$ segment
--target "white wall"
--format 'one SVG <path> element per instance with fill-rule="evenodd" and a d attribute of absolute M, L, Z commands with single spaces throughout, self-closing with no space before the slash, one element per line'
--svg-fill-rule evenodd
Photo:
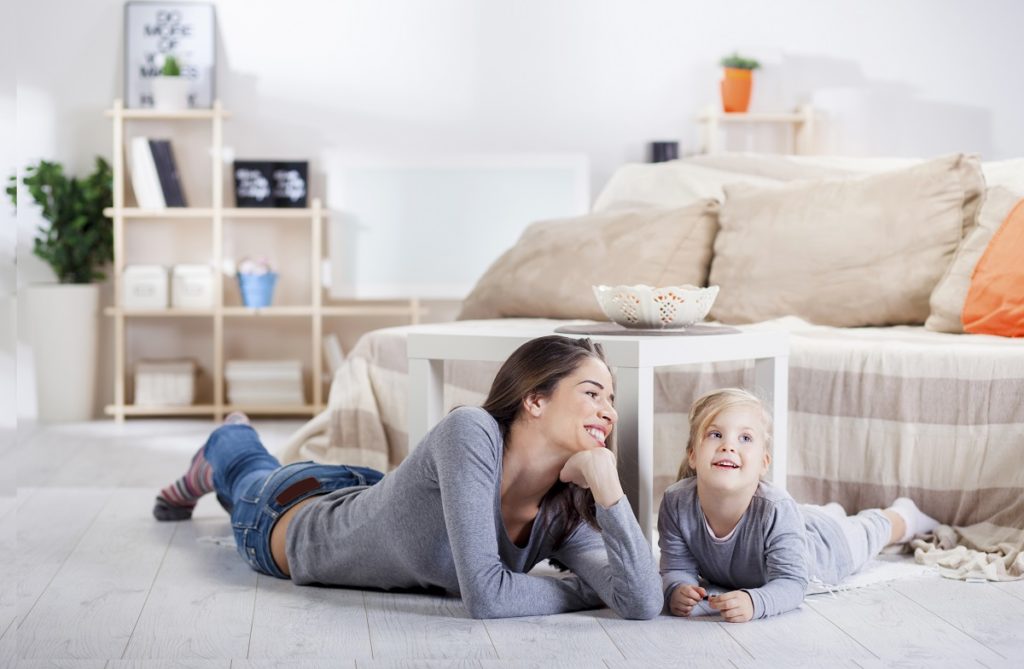
<path fill-rule="evenodd" d="M 314 195 L 331 176 L 318 171 L 326 154 L 394 155 L 583 152 L 590 157 L 593 194 L 621 162 L 642 160 L 648 140 L 680 138 L 685 153 L 696 148 L 695 111 L 717 98 L 718 58 L 734 49 L 762 59 L 753 105 L 755 109 L 789 108 L 808 100 L 823 108 L 832 122 L 822 139 L 825 150 L 851 154 L 932 155 L 955 150 L 978 151 L 988 160 L 1024 155 L 1024 87 L 1015 69 L 1024 59 L 1024 42 L 1019 37 L 1024 5 L 1016 0 L 894 0 L 890 2 L 819 1 L 545 0 L 488 1 L 484 0 L 223 0 L 216 2 L 218 26 L 217 94 L 235 115 L 225 132 L 238 157 L 292 157 L 312 160 Z M 73 172 L 88 169 L 95 154 L 110 155 L 110 126 L 101 113 L 121 91 L 122 0 L 30 0 L 17 5 L 17 165 L 44 158 L 63 160 Z M 18 283 L 52 280 L 49 270 L 30 254 L 30 238 L 39 220 L 36 212 L 23 206 L 18 217 Z M 21 413 L 32 414 L 31 396 L 21 392 Z M 0 111 L 11 106 L 9 90 L 0 89 Z M 109 397 L 109 373 L 102 383 Z"/>
<path fill-rule="evenodd" d="M 17 382 L 15 355 L 16 344 L 15 257 L 17 233 L 16 220 L 13 208 L 4 195 L 0 195 L 0 254 L 0 453 L 7 447 L 16 423 L 16 396 Z M 14 171 L 16 166 L 15 147 L 15 26 L 13 9 L 5 3 L 0 10 L 0 183 L 0 190 L 6 188 L 8 175 Z M 10 494 L 5 491 L 0 494 Z"/>

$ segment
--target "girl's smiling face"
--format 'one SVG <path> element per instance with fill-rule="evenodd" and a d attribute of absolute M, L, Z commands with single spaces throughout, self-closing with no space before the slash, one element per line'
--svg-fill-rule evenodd
<path fill-rule="evenodd" d="M 754 489 L 762 476 L 767 473 L 770 457 L 766 447 L 765 428 L 760 407 L 750 404 L 741 404 L 725 408 L 710 421 L 695 449 L 688 456 L 689 465 L 695 470 L 700 483 L 725 492 Z"/>

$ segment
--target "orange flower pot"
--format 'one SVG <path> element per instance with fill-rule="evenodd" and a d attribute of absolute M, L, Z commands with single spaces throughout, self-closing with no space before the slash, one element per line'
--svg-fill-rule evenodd
<path fill-rule="evenodd" d="M 724 68 L 724 77 L 721 82 L 721 90 L 723 109 L 726 113 L 733 112 L 742 113 L 748 111 L 752 87 L 752 70 L 733 68 Z"/>

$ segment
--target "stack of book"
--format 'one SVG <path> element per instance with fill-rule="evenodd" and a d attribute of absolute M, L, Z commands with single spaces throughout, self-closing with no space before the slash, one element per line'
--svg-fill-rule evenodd
<path fill-rule="evenodd" d="M 168 207 L 186 207 L 187 205 L 170 140 L 141 137 L 134 137 L 128 147 L 129 153 L 128 160 L 130 168 L 132 185 L 139 207 L 147 209 L 162 209 Z"/>
<path fill-rule="evenodd" d="M 276 405 L 299 406 L 304 404 L 304 395 L 302 381 L 302 368 L 300 360 L 265 361 L 229 360 L 225 368 L 225 378 L 227 382 L 227 402 L 234 405 Z"/>

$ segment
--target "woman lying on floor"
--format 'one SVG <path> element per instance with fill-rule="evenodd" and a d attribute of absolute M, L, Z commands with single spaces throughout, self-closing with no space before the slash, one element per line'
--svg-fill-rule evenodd
<path fill-rule="evenodd" d="M 213 490 L 231 516 L 237 548 L 254 570 L 301 584 L 322 584 L 389 589 L 438 588 L 461 596 L 471 617 L 486 618 L 552 614 L 607 605 L 625 618 L 648 619 L 660 614 L 663 603 L 657 567 L 618 480 L 614 454 L 604 446 L 616 421 L 612 377 L 600 346 L 584 339 L 550 336 L 532 340 L 516 350 L 499 370 L 483 407 L 460 407 L 448 414 L 394 471 L 386 476 L 372 469 L 305 462 L 282 466 L 268 453 L 243 414 L 232 414 L 197 453 L 186 475 L 160 492 L 153 514 L 160 520 L 188 520 L 199 497 Z M 535 564 L 550 557 L 573 572 L 564 579 L 526 574 Z"/>

